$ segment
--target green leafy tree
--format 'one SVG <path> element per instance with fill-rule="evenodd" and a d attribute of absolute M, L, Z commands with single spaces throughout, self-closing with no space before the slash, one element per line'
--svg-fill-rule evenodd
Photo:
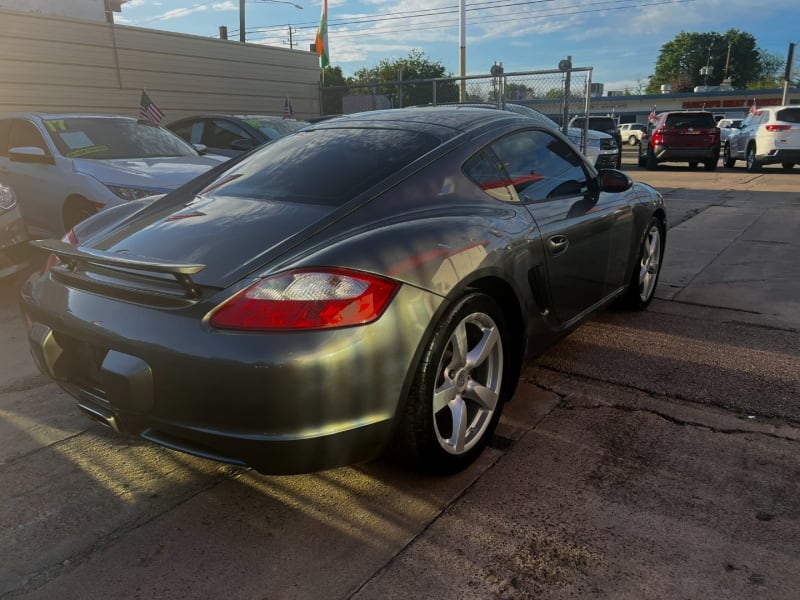
<path fill-rule="evenodd" d="M 321 115 L 340 114 L 342 110 L 342 98 L 348 93 L 344 85 L 348 82 L 343 74 L 340 66 L 327 66 L 322 71 L 321 77 L 323 85 Z"/>
<path fill-rule="evenodd" d="M 764 53 L 757 48 L 755 38 L 750 34 L 733 28 L 722 34 L 714 32 L 694 33 L 682 31 L 672 40 L 662 46 L 656 65 L 655 72 L 651 77 L 646 93 L 654 94 L 659 92 L 661 84 L 670 84 L 673 92 L 683 92 L 692 91 L 695 86 L 708 85 L 719 85 L 726 76 L 730 78 L 733 88 L 744 88 L 768 76 L 769 66 L 764 63 Z"/>
<path fill-rule="evenodd" d="M 385 87 L 380 91 L 388 96 L 395 107 L 408 106 L 433 102 L 433 87 L 431 83 L 413 83 L 413 80 L 452 77 L 441 62 L 429 60 L 421 50 L 413 49 L 406 58 L 381 60 L 376 67 L 359 69 L 349 81 L 353 84 L 359 84 L 403 81 L 402 86 L 394 85 Z M 459 97 L 458 83 L 453 82 L 438 82 L 436 89 L 436 103 L 457 102 Z M 372 93 L 365 88 L 361 93 Z"/>
<path fill-rule="evenodd" d="M 758 89 L 767 89 L 782 88 L 784 84 L 786 58 L 777 54 L 770 53 L 764 50 L 760 50 L 761 56 L 761 62 L 763 66 L 763 74 L 762 78 L 750 84 L 749 88 Z M 791 81 L 796 81 L 798 75 L 796 71 L 791 76 Z"/>

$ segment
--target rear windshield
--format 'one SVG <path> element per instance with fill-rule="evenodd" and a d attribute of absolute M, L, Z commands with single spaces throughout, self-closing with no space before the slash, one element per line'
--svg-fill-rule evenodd
<path fill-rule="evenodd" d="M 226 171 L 202 194 L 208 197 L 229 196 L 260 200 L 280 201 L 335 206 L 341 205 L 401 169 L 439 145 L 441 141 L 434 136 L 418 132 L 393 129 L 365 128 L 337 128 L 302 131 L 269 144 Z"/>
<path fill-rule="evenodd" d="M 716 124 L 713 117 L 710 113 L 677 113 L 667 115 L 665 123 L 666 127 L 687 128 L 715 128 Z"/>
<path fill-rule="evenodd" d="M 590 117 L 589 119 L 588 128 L 594 130 L 604 132 L 617 132 L 617 126 L 614 119 L 606 117 Z M 584 118 L 577 118 L 573 121 L 572 126 L 580 128 L 584 128 Z"/>
<path fill-rule="evenodd" d="M 776 115 L 777 120 L 780 121 L 792 123 L 800 123 L 800 107 L 796 108 L 786 108 L 778 111 Z"/>

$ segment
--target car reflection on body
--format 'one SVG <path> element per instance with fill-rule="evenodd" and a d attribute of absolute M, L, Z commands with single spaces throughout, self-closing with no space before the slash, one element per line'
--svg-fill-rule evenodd
<path fill-rule="evenodd" d="M 0 279 L 6 278 L 23 270 L 29 265 L 30 255 L 28 245 L 28 236 L 18 207 L 13 189 L 0 181 Z"/>
<path fill-rule="evenodd" d="M 101 209 L 151 195 L 168 192 L 217 165 L 224 159 L 201 156 L 197 150 L 166 129 L 151 122 L 123 116 L 75 113 L 71 114 L 14 113 L 0 116 L 0 166 L 5 180 L 15 191 L 20 208 L 29 230 L 34 235 L 60 235 L 85 218 Z"/>
<path fill-rule="evenodd" d="M 535 356 L 590 315 L 615 300 L 643 310 L 653 297 L 664 247 L 666 220 L 662 195 L 616 170 L 596 172 L 559 133 L 515 113 L 475 108 L 413 108 L 363 113 L 325 121 L 269 144 L 158 200 L 136 202 L 95 215 L 62 239 L 35 243 L 53 253 L 45 270 L 28 280 L 21 295 L 32 351 L 39 368 L 77 398 L 80 408 L 101 422 L 171 448 L 212 459 L 249 465 L 264 473 L 302 473 L 368 460 L 384 451 L 402 462 L 441 473 L 465 467 L 481 452 L 517 382 L 525 357 Z"/>

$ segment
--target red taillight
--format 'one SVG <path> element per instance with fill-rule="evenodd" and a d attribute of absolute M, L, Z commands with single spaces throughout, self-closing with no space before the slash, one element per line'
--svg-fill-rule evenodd
<path fill-rule="evenodd" d="M 210 315 L 210 326 L 220 329 L 267 331 L 314 330 L 361 325 L 377 320 L 383 313 L 399 287 L 399 283 L 377 276 L 338 268 L 322 268 L 311 270 L 296 270 L 262 279 L 239 293 L 221 305 Z"/>
<path fill-rule="evenodd" d="M 58 256 L 54 254 L 50 254 L 41 271 L 42 275 L 48 272 L 53 266 L 59 262 Z M 69 244 L 74 246 L 78 246 L 78 241 L 73 231 L 74 230 L 69 230 L 63 237 L 61 241 Z"/>
<path fill-rule="evenodd" d="M 658 145 L 662 143 L 664 138 L 664 129 L 657 129 L 652 132 L 651 137 L 653 145 Z"/>
<path fill-rule="evenodd" d="M 772 132 L 787 131 L 791 129 L 793 127 L 790 125 L 779 125 L 769 124 L 771 125 L 766 125 L 765 128 L 767 131 Z"/>

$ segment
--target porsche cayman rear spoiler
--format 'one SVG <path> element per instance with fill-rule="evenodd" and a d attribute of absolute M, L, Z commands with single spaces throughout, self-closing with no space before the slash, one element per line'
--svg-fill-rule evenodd
<path fill-rule="evenodd" d="M 143 272 L 160 273 L 172 275 L 185 290 L 190 297 L 199 297 L 199 290 L 190 277 L 206 268 L 206 264 L 182 263 L 153 259 L 78 247 L 58 240 L 49 239 L 33 241 L 29 243 L 55 255 L 72 270 L 80 263 L 120 269 L 128 269 Z"/>

